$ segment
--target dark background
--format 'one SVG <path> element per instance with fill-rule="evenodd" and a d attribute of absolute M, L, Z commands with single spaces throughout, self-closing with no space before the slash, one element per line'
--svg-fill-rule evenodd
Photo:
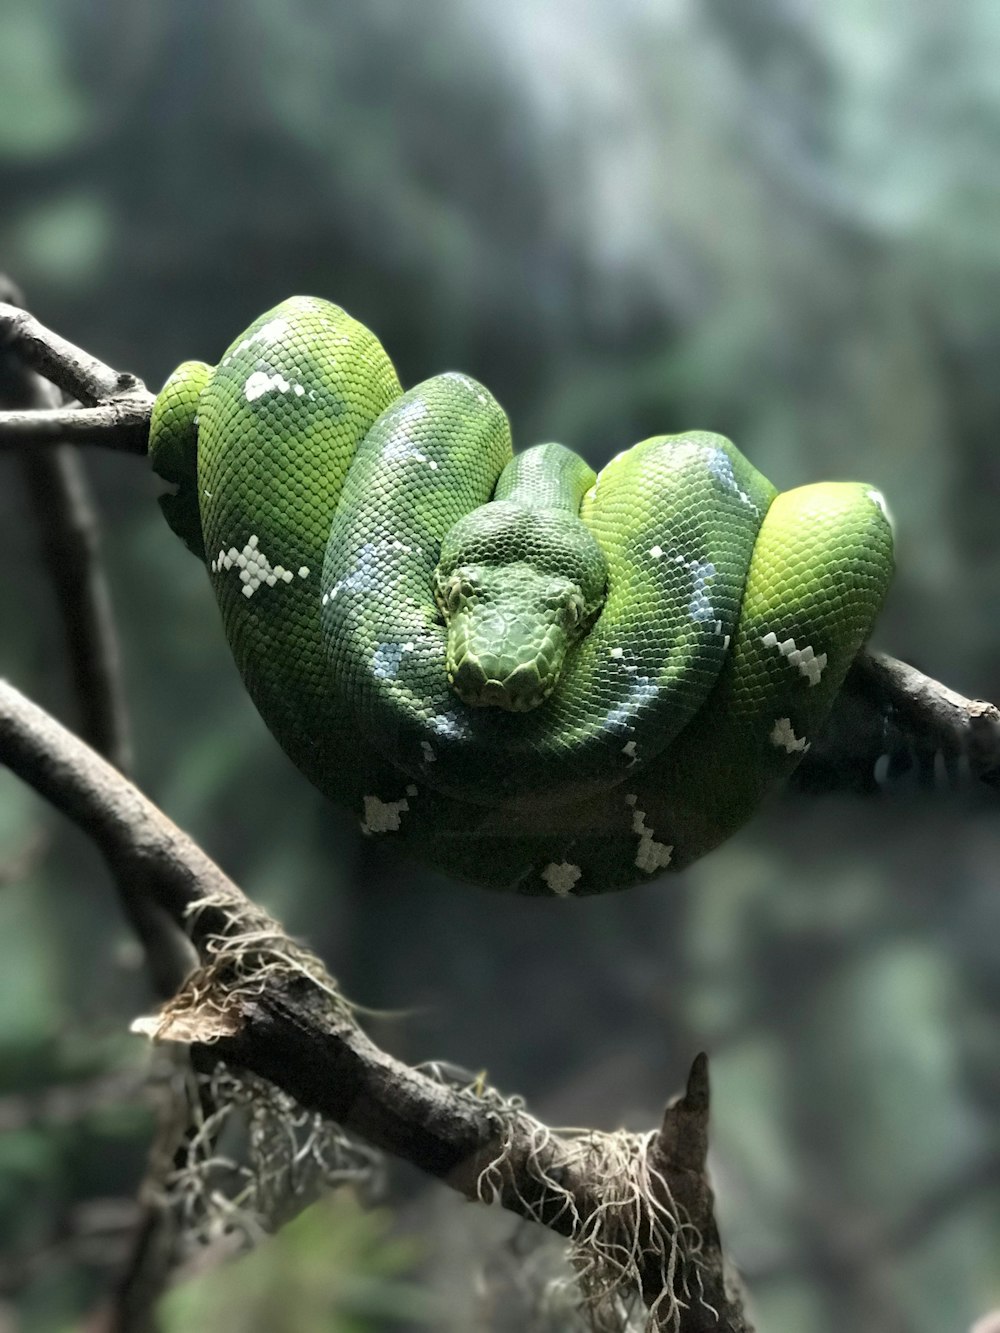
<path fill-rule="evenodd" d="M 996 444 L 1000 410 L 1000 11 L 986 3 L 805 6 L 791 0 L 507 1 L 178 0 L 157 7 L 126 0 L 9 0 L 0 11 L 0 261 L 47 324 L 155 388 L 182 358 L 215 360 L 250 319 L 293 291 L 333 298 L 377 331 L 406 384 L 451 367 L 483 379 L 509 411 L 517 445 L 558 437 L 597 465 L 646 434 L 696 427 L 727 433 L 781 488 L 823 478 L 865 479 L 886 492 L 897 526 L 899 571 L 874 642 L 967 694 L 1000 700 L 1000 472 Z M 985 802 L 895 789 L 875 800 L 787 798 L 684 876 L 601 901 L 503 899 L 430 877 L 367 843 L 293 771 L 255 714 L 228 656 L 205 575 L 162 523 L 144 462 L 91 450 L 85 458 L 102 517 L 142 787 L 247 889 L 324 956 L 353 999 L 395 1013 L 372 1021 L 377 1037 L 405 1059 L 440 1057 L 480 1070 L 551 1122 L 648 1128 L 701 1047 L 713 1057 L 713 1169 L 727 1249 L 748 1274 L 761 1333 L 946 1333 L 1000 1303 L 1000 826 Z M 152 999 L 98 858 L 12 778 L 0 774 L 0 1236 L 0 1330 L 72 1328 L 106 1281 L 111 1248 L 79 1244 L 92 1208 L 131 1193 L 142 1170 L 147 1112 L 115 1095 L 61 1115 L 49 1093 L 143 1066 L 146 1050 L 123 1029 Z M 167 1328 L 371 1330 L 416 1323 L 447 1330 L 509 1326 L 489 1310 L 514 1308 L 496 1264 L 515 1223 L 403 1176 L 389 1211 L 365 1220 L 347 1199 L 166 1306 Z M 0 671 L 59 716 L 73 719 L 60 626 L 16 468 L 0 457 Z"/>

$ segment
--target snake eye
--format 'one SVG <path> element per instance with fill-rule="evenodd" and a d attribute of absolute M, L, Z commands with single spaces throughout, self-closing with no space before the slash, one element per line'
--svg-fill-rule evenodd
<path fill-rule="evenodd" d="M 584 616 L 584 605 L 581 599 L 577 597 L 573 597 L 567 603 L 565 609 L 565 616 L 567 628 L 572 630 L 578 627 Z"/>
<path fill-rule="evenodd" d="M 449 584 L 446 594 L 446 602 L 448 610 L 452 613 L 457 613 L 461 605 L 463 596 L 462 589 L 462 584 L 458 582 L 453 582 Z"/>

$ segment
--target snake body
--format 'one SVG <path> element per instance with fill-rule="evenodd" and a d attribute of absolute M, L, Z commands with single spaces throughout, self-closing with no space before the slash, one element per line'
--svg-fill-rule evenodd
<path fill-rule="evenodd" d="M 726 438 L 704 432 L 654 437 L 618 455 L 598 475 L 561 444 L 543 444 L 514 455 L 506 415 L 486 388 L 463 374 L 438 375 L 404 393 L 376 336 L 336 306 L 314 298 L 294 297 L 264 315 L 233 343 L 216 367 L 186 362 L 167 381 L 154 406 L 150 440 L 153 468 L 176 488 L 161 500 L 170 525 L 206 563 L 236 665 L 262 717 L 297 766 L 327 795 L 354 810 L 366 832 L 391 838 L 435 867 L 487 886 L 563 896 L 617 889 L 684 866 L 728 837 L 806 753 L 877 613 L 892 575 L 892 535 L 881 494 L 861 484 L 823 483 L 778 494 Z"/>

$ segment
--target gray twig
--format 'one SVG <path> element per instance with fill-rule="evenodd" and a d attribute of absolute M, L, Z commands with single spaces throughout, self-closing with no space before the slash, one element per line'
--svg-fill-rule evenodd
<path fill-rule="evenodd" d="M 882 699 L 904 729 L 953 754 L 965 756 L 975 777 L 990 781 L 1000 772 L 1000 710 L 991 702 L 966 698 L 911 666 L 881 652 L 872 652 L 860 656 L 851 671 L 858 688 L 867 689 Z"/>
<path fill-rule="evenodd" d="M 0 446 L 50 444 L 63 442 L 100 444 L 124 452 L 146 454 L 150 416 L 154 399 L 140 379 L 127 372 L 119 372 L 59 336 L 18 305 L 0 302 L 0 348 L 10 351 L 22 365 L 38 373 L 84 406 L 80 407 L 48 407 L 38 410 L 17 410 L 0 412 Z"/>
<path fill-rule="evenodd" d="M 129 392 L 98 406 L 88 408 L 72 407 L 31 411 L 0 411 L 0 448 L 13 446 L 48 445 L 64 442 L 76 445 L 92 444 L 142 456 L 146 453 L 153 396 L 143 389 Z"/>

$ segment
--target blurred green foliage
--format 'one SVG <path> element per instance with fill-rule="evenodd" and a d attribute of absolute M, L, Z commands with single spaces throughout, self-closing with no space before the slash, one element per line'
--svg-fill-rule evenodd
<path fill-rule="evenodd" d="M 155 386 L 185 356 L 213 358 L 254 315 L 295 290 L 335 298 L 378 331 L 408 384 L 451 365 L 483 378 L 509 410 L 517 442 L 559 437 L 597 463 L 646 434 L 695 426 L 727 432 L 782 487 L 825 476 L 868 478 L 889 496 L 899 531 L 899 573 L 877 642 L 966 692 L 1000 700 L 1000 454 L 1000 322 L 1000 10 L 982 0 L 949 7 L 845 4 L 812 9 L 777 0 L 585 0 L 579 5 L 212 0 L 150 6 L 119 0 L 13 0 L 0 16 L 0 260 L 49 325 Z M 372 1021 L 377 1036 L 405 1058 L 443 1057 L 480 1069 L 555 1122 L 649 1125 L 699 1047 L 714 1057 L 714 1171 L 727 1247 L 747 1272 L 761 1333 L 963 1329 L 1000 1298 L 1000 830 L 988 804 L 898 789 L 873 802 L 786 800 L 684 878 L 607 901 L 567 904 L 494 899 L 419 873 L 368 844 L 291 769 L 257 719 L 228 660 L 205 578 L 162 525 L 142 463 L 93 453 L 87 460 L 100 503 L 143 786 L 244 885 L 324 953 L 354 999 L 406 1014 Z M 33 1092 L 129 1067 L 144 1053 L 111 1037 L 151 1002 L 102 868 L 88 848 L 8 778 L 0 789 L 0 1099 L 0 1229 L 2 1290 L 26 1330 L 66 1328 L 93 1304 L 121 1255 L 72 1243 L 81 1202 L 135 1189 L 147 1122 L 93 1113 L 55 1127 L 38 1111 Z M 256 1255 L 173 1295 L 164 1307 L 165 1327 L 369 1328 L 481 1326 L 474 1275 L 512 1227 L 406 1181 L 397 1196 L 399 1234 L 423 1233 L 420 1252 L 341 1202 L 309 1214 Z M 0 669 L 58 715 L 73 720 L 59 626 L 11 460 L 0 458 Z M 412 1269 L 426 1289 L 421 1305 L 399 1276 Z"/>
<path fill-rule="evenodd" d="M 341 1191 L 307 1210 L 262 1246 L 227 1269 L 212 1271 L 178 1286 L 161 1304 L 162 1333 L 185 1333 L 192 1329 L 212 1329 L 214 1333 L 369 1333 L 389 1320 L 432 1328 L 438 1325 L 436 1305 L 421 1290 L 402 1278 L 420 1256 L 417 1242 L 392 1236 L 390 1215 L 384 1210 L 363 1209 L 348 1191 Z"/>

